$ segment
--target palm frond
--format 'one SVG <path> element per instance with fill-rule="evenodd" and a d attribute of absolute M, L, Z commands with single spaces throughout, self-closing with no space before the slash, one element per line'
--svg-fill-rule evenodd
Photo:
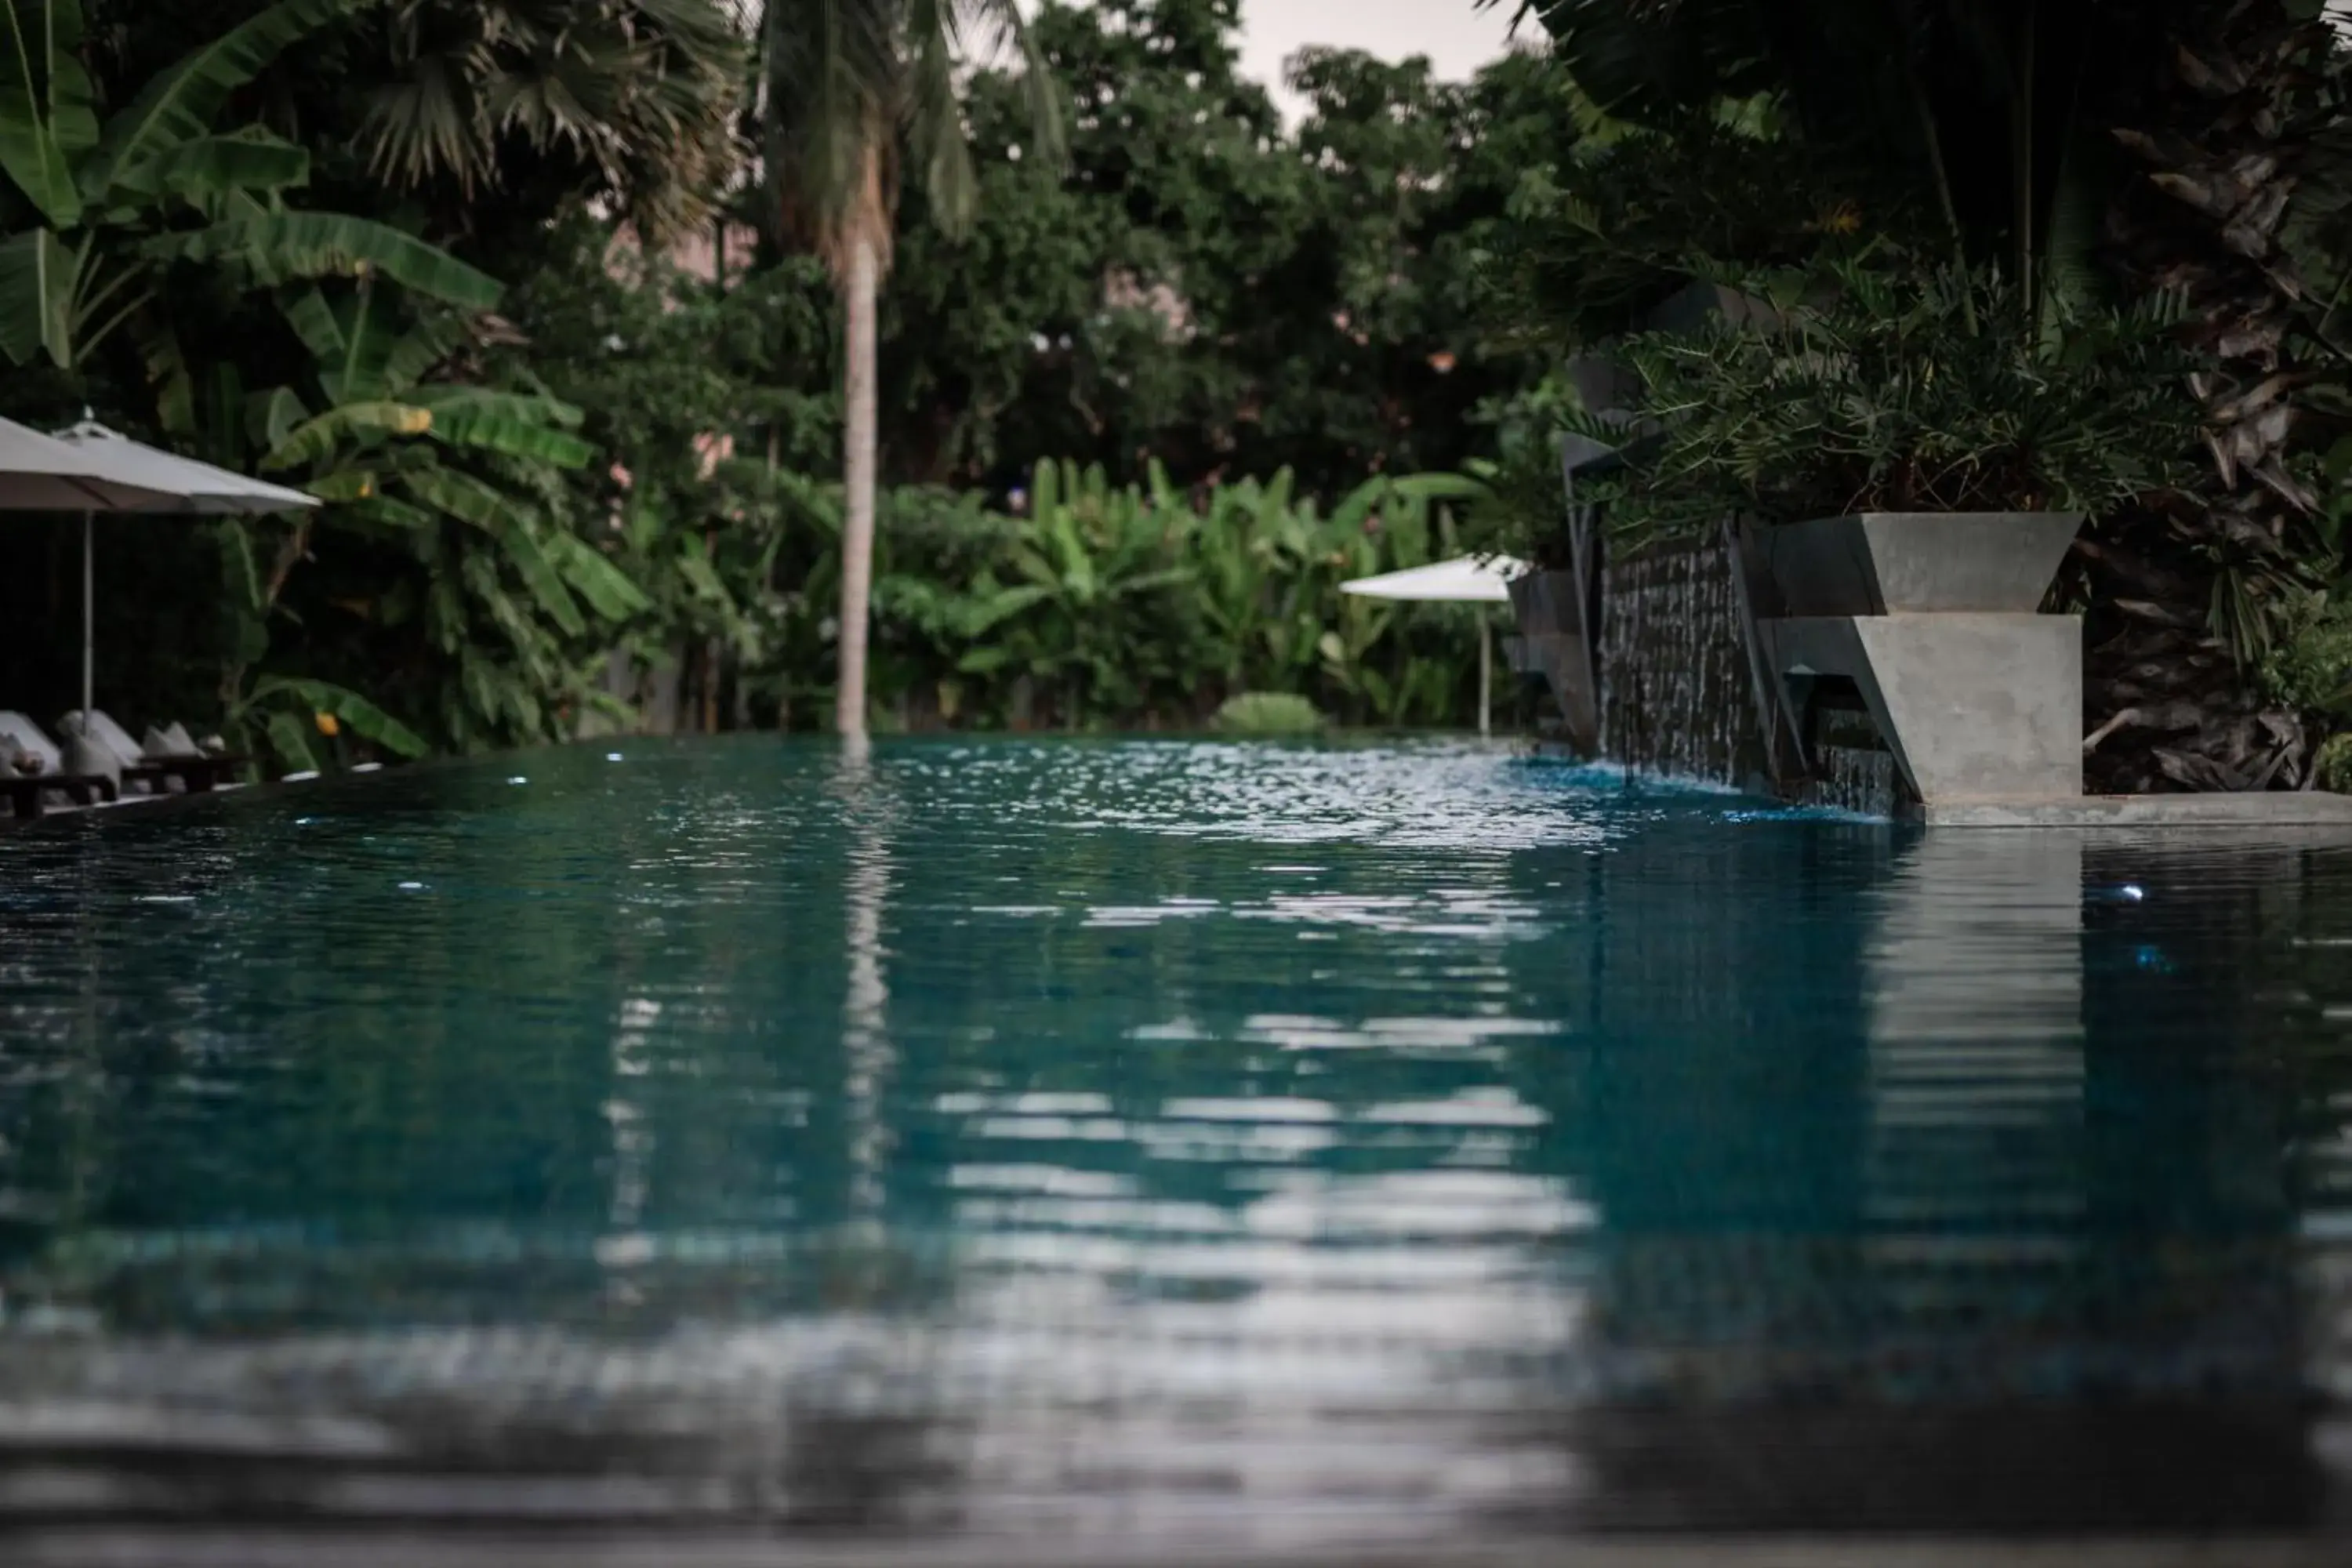
<path fill-rule="evenodd" d="M 393 41 L 399 79 L 371 95 L 360 136 L 373 171 L 406 187 L 446 178 L 467 197 L 498 184 L 503 150 L 515 144 L 584 164 L 624 216 L 658 241 L 707 218 L 711 200 L 740 160 L 735 129 L 746 47 L 719 0 L 621 0 L 585 5 L 575 0 L 404 0 Z"/>
<path fill-rule="evenodd" d="M 1054 168 L 1066 154 L 1066 137 L 1055 78 L 1013 0 L 768 0 L 761 37 L 766 163 L 776 214 L 787 237 L 841 265 L 854 239 L 873 246 L 886 259 L 901 167 L 919 179 L 931 209 L 950 235 L 968 226 L 978 192 L 961 100 L 962 74 L 971 61 L 1015 50 L 1024 62 L 1023 89 L 1031 110 L 1030 153 Z"/>
<path fill-rule="evenodd" d="M 905 90 L 899 43 L 900 0 L 770 0 L 763 23 L 767 170 L 785 233 L 839 267 L 854 240 L 864 239 L 887 257 L 889 213 L 895 208 L 898 149 L 893 132 Z"/>
<path fill-rule="evenodd" d="M 44 350 L 60 368 L 73 363 L 77 300 L 83 260 L 50 229 L 37 226 L 0 241 L 0 352 L 21 365 Z"/>
<path fill-rule="evenodd" d="M 257 130 L 232 134 L 200 137 L 168 150 L 126 173 L 118 184 L 122 192 L 145 196 L 169 194 L 206 208 L 236 191 L 278 191 L 308 184 L 310 165 L 308 149 Z"/>
<path fill-rule="evenodd" d="M 342 444 L 361 435 L 415 436 L 429 431 L 433 424 L 432 415 L 425 409 L 388 400 L 347 402 L 298 425 L 283 436 L 261 461 L 265 469 L 280 471 L 322 460 Z"/>
<path fill-rule="evenodd" d="M 79 219 L 83 198 L 72 175 L 74 159 L 95 141 L 97 133 L 91 85 L 78 56 L 84 24 L 79 0 L 12 0 L 0 14 L 0 167 L 48 222 L 61 228 L 70 227 Z"/>

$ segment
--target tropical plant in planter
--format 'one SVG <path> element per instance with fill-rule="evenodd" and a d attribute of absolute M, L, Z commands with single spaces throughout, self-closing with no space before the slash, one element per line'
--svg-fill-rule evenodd
<path fill-rule="evenodd" d="M 1802 717 L 1828 678 L 1850 683 L 1918 798 L 2050 798 L 2081 792 L 2081 637 L 2076 622 L 2037 616 L 2082 521 L 2173 483 L 2199 425 L 2171 317 L 2159 304 L 2121 314 L 2076 313 L 2047 294 L 2033 301 L 1998 275 L 1947 266 L 1916 271 L 1853 261 L 1745 281 L 1747 321 L 1635 335 L 1621 351 L 1639 387 L 1635 439 L 1616 432 L 1624 461 L 1594 483 L 1614 550 L 1696 531 L 1713 536 L 1737 518 L 1761 656 L 1785 679 L 1809 753 L 1814 731 Z"/>
<path fill-rule="evenodd" d="M 2325 716 L 2280 710 L 2259 667 L 2314 573 L 2314 550 L 2334 551 L 2311 468 L 2344 427 L 2342 311 L 2352 68 L 2336 4 L 2304 0 L 1526 0 L 1551 38 L 1550 58 L 1617 121 L 1661 132 L 1723 100 L 1760 93 L 1813 167 L 1839 170 L 1864 228 L 1914 240 L 1924 253 L 2000 261 L 2051 299 L 2079 301 L 2108 289 L 2177 292 L 2192 321 L 2183 337 L 2201 362 L 2192 390 L 2210 427 L 2199 471 L 2158 507 L 2121 510 L 2083 543 L 2070 596 L 2087 604 L 2093 637 L 2087 698 L 2105 743 L 2095 759 L 2107 789 L 2290 787 L 2309 777 L 2310 747 Z M 1882 205 L 1890 191 L 1927 207 L 1928 225 L 1908 229 Z M 1688 245 L 1721 255 L 1720 228 L 1692 229 Z M 1762 187 L 1800 215 L 1808 205 L 1794 185 Z"/>
<path fill-rule="evenodd" d="M 1691 331 L 1635 334 L 1619 351 L 1641 388 L 1636 407 L 1646 429 L 1616 473 L 1596 481 L 1613 533 L 1625 542 L 1715 530 L 1734 515 L 1770 525 L 1864 513 L 2056 512 L 2094 517 L 2178 480 L 2198 429 L 2197 408 L 2186 391 L 2187 364 L 2161 304 L 2096 315 L 2043 304 L 2032 318 L 2021 293 L 1997 274 L 1941 268 L 1921 273 L 1840 262 L 1817 270 L 1747 279 L 1739 286 L 1775 306 L 1777 326 L 1711 322 Z M 1572 429 L 1622 446 L 1623 429 L 1572 416 Z"/>

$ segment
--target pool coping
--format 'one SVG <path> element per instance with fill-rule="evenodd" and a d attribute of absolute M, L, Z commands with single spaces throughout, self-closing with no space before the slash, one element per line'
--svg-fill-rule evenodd
<path fill-rule="evenodd" d="M 1356 1544 L 1291 1551 L 1211 1542 L 1151 1544 L 1118 1541 L 856 1542 L 770 1533 L 427 1531 L 234 1528 L 184 1529 L 93 1526 L 0 1533 L 10 1563 L 22 1568 L 306 1568 L 329 1561 L 344 1568 L 1194 1568 L 1205 1562 L 1283 1568 L 1975 1568 L 1998 1560 L 2007 1568 L 2340 1568 L 2347 1549 L 2341 1537 L 2256 1535 L 1916 1536 L 1704 1534 L 1563 1537 L 1441 1546 Z"/>
<path fill-rule="evenodd" d="M 2149 829 L 2276 834 L 2285 829 L 2293 842 L 2352 843 L 2352 795 L 2308 789 L 2290 791 L 2084 796 L 2060 800 L 1977 799 L 1906 804 L 1886 821 L 1906 826 L 1987 829 Z M 100 805 L 62 807 L 36 817 L 0 816 L 0 836 L 63 822 L 102 819 L 119 811 L 142 818 L 224 797 L 270 797 L 311 784 L 336 784 L 480 758 L 425 758 L 392 768 L 379 763 L 325 773 L 226 784 L 210 791 L 128 796 Z M 604 738 L 514 749 L 514 756 L 613 741 Z M 1555 761 L 1568 756 L 1556 743 L 1538 741 L 1533 754 Z M 674 742 L 682 737 L 627 737 Z"/>

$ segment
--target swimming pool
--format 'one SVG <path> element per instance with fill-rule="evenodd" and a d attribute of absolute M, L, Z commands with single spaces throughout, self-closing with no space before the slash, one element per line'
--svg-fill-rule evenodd
<path fill-rule="evenodd" d="M 2284 837 L 1908 830 L 1774 810 L 1446 742 L 886 742 L 860 763 L 819 742 L 621 741 L 43 826 L 0 839 L 0 1517 L 632 1520 L 1258 1548 L 1628 1529 L 2337 1529 L 2352 1434 L 2352 848 Z"/>

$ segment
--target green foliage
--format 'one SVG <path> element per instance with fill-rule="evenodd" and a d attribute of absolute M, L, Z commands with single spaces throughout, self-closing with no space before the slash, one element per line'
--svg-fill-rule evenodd
<path fill-rule="evenodd" d="M 762 168 L 766 188 L 789 239 L 842 268 L 853 242 L 869 245 L 887 266 L 898 204 L 899 170 L 913 174 L 942 233 L 960 239 L 967 234 L 982 203 L 963 101 L 973 58 L 1010 54 L 1022 68 L 1014 73 L 1033 158 L 1051 167 L 1058 159 L 1062 139 L 1060 88 L 1019 8 L 1010 0 L 762 0 L 761 35 L 766 104 Z"/>
<path fill-rule="evenodd" d="M 1140 481 L 1155 458 L 1181 480 L 1291 468 L 1304 489 L 1329 500 L 1370 472 L 1456 469 L 1484 444 L 1471 410 L 1540 375 L 1548 352 L 1493 342 L 1481 322 L 1482 253 L 1522 180 L 1575 138 L 1559 78 L 1531 56 L 1501 58 L 1464 85 L 1435 80 L 1423 61 L 1391 64 L 1353 50 L 1310 50 L 1294 63 L 1307 117 L 1288 132 L 1262 87 L 1240 74 L 1231 0 L 1109 0 L 1097 5 L 1041 5 L 1032 27 L 1071 102 L 1066 173 L 1038 165 L 1018 78 L 1002 71 L 978 73 L 970 100 L 981 203 L 973 232 L 960 242 L 922 223 L 906 225 L 884 316 L 883 388 L 888 470 L 899 479 L 1012 488 L 1042 451 L 1101 464 L 1118 481 Z"/>
<path fill-rule="evenodd" d="M 2340 720 L 2352 720 L 2352 597 L 2323 590 L 2291 590 L 2275 618 L 2276 632 L 2261 662 L 2262 683 L 2273 698 L 2299 711 L 2326 714 Z"/>
<path fill-rule="evenodd" d="M 1476 486 L 1435 480 L 1373 481 L 1330 510 L 1300 496 L 1294 479 L 1180 488 L 1153 464 L 1132 484 L 1115 483 L 1104 464 L 1052 463 L 1022 473 L 1012 510 L 971 490 L 901 484 L 880 496 L 872 670 L 877 722 L 1136 728 L 1202 722 L 1221 696 L 1247 684 L 1306 691 L 1359 720 L 1441 721 L 1462 712 L 1476 649 L 1462 617 L 1340 596 L 1339 580 L 1427 560 L 1443 544 L 1441 506 L 1467 505 Z M 582 224 L 562 237 L 568 260 L 523 282 L 511 308 L 531 343 L 512 358 L 583 411 L 582 432 L 613 459 L 566 475 L 574 515 L 603 528 L 611 560 L 653 603 L 626 623 L 621 642 L 645 668 L 685 657 L 695 687 L 720 679 L 757 723 L 807 724 L 830 699 L 841 500 L 837 486 L 811 479 L 838 442 L 827 282 L 807 261 L 758 268 L 719 286 L 624 248 L 606 265 L 607 229 Z"/>
<path fill-rule="evenodd" d="M 189 145 L 205 135 L 232 96 L 287 49 L 373 0 L 278 0 L 195 49 L 149 79 L 130 104 L 108 121 L 81 178 L 83 195 L 94 201 L 108 199 L 121 187 L 139 189 L 142 171 L 160 161 L 183 159 Z M 72 222 L 52 212 L 53 222 Z M 73 0 L 49 0 L 52 5 L 69 5 Z"/>
<path fill-rule="evenodd" d="M 1514 194 L 1509 218 L 1491 238 L 1485 259 L 1490 284 L 1508 314 L 1504 327 L 1515 339 L 1570 350 L 1592 349 L 1641 324 L 1651 312 L 1694 281 L 1830 262 L 1923 237 L 1921 215 L 1905 193 L 1874 188 L 1867 174 L 1785 132 L 1776 122 L 1719 112 L 1694 111 L 1656 126 L 1601 125 L 1559 157 L 1533 170 Z"/>
<path fill-rule="evenodd" d="M 566 508 L 581 538 L 648 598 L 648 607 L 627 618 L 620 646 L 648 666 L 688 647 L 739 669 L 747 700 L 763 711 L 786 710 L 821 688 L 830 650 L 814 636 L 815 616 L 787 610 L 832 588 L 810 579 L 839 521 L 808 475 L 838 449 L 838 398 L 827 384 L 835 354 L 828 285 L 819 263 L 799 258 L 716 284 L 621 242 L 602 224 L 574 220 L 556 235 L 559 259 L 517 288 L 512 310 L 529 341 L 497 356 L 504 374 L 539 379 L 583 413 L 580 432 L 607 460 L 565 472 Z"/>
<path fill-rule="evenodd" d="M 1206 721 L 1225 694 L 1265 690 L 1299 695 L 1352 722 L 1441 723 L 1462 720 L 1475 653 L 1474 625 L 1444 610 L 1342 595 L 1342 580 L 1424 563 L 1450 547 L 1450 502 L 1472 500 L 1479 488 L 1451 475 L 1367 480 L 1328 513 L 1295 494 L 1291 475 L 1212 486 L 1194 503 L 1155 470 L 1149 486 L 1112 487 L 1099 468 L 1038 464 L 1022 516 L 1007 520 L 965 506 L 934 517 L 927 538 L 894 556 L 927 563 L 920 574 L 885 567 L 877 584 L 878 690 L 951 722 L 1080 729 L 1188 727 Z"/>
<path fill-rule="evenodd" d="M 502 289 L 496 280 L 394 226 L 364 218 L 326 213 L 274 211 L 237 215 L 196 232 L 166 234 L 143 244 L 142 253 L 155 259 L 226 267 L 257 286 L 268 287 L 306 279 L 383 276 L 419 294 L 479 310 L 496 306 Z"/>
<path fill-rule="evenodd" d="M 383 35 L 382 78 L 362 94 L 356 136 L 371 174 L 405 193 L 450 192 L 465 201 L 517 199 L 526 180 L 545 180 L 547 168 L 572 168 L 644 233 L 665 239 L 706 221 L 740 156 L 733 122 L 748 72 L 748 52 L 721 5 L 705 0 L 392 0 Z"/>
<path fill-rule="evenodd" d="M 187 0 L 15 4 L 23 67 L 1 67 L 0 349 L 47 367 L 11 383 L 8 413 L 55 425 L 89 404 L 112 424 L 210 460 L 299 482 L 331 503 L 307 519 L 228 520 L 173 532 L 142 558 L 121 614 L 160 629 L 136 689 L 116 700 L 199 718 L 198 678 L 241 742 L 291 767 L 400 749 L 382 725 L 291 683 L 343 690 L 435 751 L 570 734 L 596 706 L 605 658 L 687 665 L 698 712 L 802 725 L 830 698 L 841 499 L 825 475 L 840 445 L 838 315 L 825 271 L 732 220 L 770 221 L 776 188 L 729 187 L 748 64 L 721 0 Z M 1239 72 L 1231 0 L 1042 8 L 1030 34 L 1060 91 L 1066 164 L 1037 136 L 1039 73 L 978 47 L 962 92 L 971 158 L 905 164 L 909 212 L 884 312 L 876 704 L 914 725 L 1189 726 L 1242 689 L 1300 692 L 1348 722 L 1460 718 L 1476 654 L 1466 616 L 1339 596 L 1337 582 L 1450 552 L 1464 489 L 1377 476 L 1461 468 L 1494 437 L 1472 412 L 1537 380 L 1542 353 L 1488 342 L 1474 318 L 1486 247 L 1524 182 L 1577 140 L 1569 89 L 1537 59 L 1511 58 L 1460 86 L 1349 51 L 1315 51 L 1296 70 L 1310 112 L 1295 132 Z M 913 50 L 899 85 L 930 146 L 949 149 L 943 54 Z M 51 628 L 55 561 L 0 586 L 9 621 Z M 968 231 L 922 219 L 955 214 L 960 183 L 978 202 Z M 1038 504 L 1037 458 L 1073 458 Z M 43 658 L 32 685 L 62 689 L 68 660 Z"/>
<path fill-rule="evenodd" d="M 296 380 L 248 395 L 222 379 L 186 391 L 183 437 L 229 425 L 244 437 L 243 462 L 296 475 L 331 505 L 290 522 L 229 521 L 220 534 L 231 592 L 224 692 L 234 725 L 265 732 L 289 764 L 299 758 L 270 698 L 307 689 L 280 666 L 279 633 L 299 632 L 307 675 L 326 675 L 399 706 L 435 745 L 463 748 L 551 739 L 569 731 L 565 714 L 586 700 L 588 668 L 601 640 L 651 603 L 629 577 L 575 534 L 563 472 L 585 467 L 593 449 L 575 433 L 581 412 L 539 390 L 448 380 L 466 342 L 465 319 L 382 280 L 364 279 L 331 296 L 326 286 L 310 286 L 279 297 L 283 330 L 306 348 L 310 362 Z M 315 707 L 341 717 L 353 736 L 405 754 L 425 746 L 413 729 L 356 696 Z M 257 547 L 276 559 L 266 574 L 256 564 Z M 176 344 L 156 356 L 176 363 Z"/>
<path fill-rule="evenodd" d="M 2143 68 L 2168 55 L 2162 25 L 2194 1 L 2026 0 L 1708 0 L 1664 5 L 1644 0 L 1526 0 L 1552 38 L 1555 58 L 1610 113 L 1645 126 L 1675 126 L 1741 100 L 1756 103 L 1810 159 L 1841 169 L 1846 195 L 1875 208 L 1890 196 L 1918 205 L 1950 255 L 1976 267 L 1999 262 L 2021 283 L 2038 314 L 2042 293 L 2072 294 L 2090 277 L 2089 243 L 2111 186 L 2105 138 L 2118 103 L 2139 86 Z M 1784 187 L 1754 193 L 1769 201 Z"/>
<path fill-rule="evenodd" d="M 1248 735 L 1289 735 L 1315 733 L 1324 728 L 1323 717 L 1307 700 L 1289 693 L 1244 692 L 1225 700 L 1215 712 L 1213 724 L 1219 731 Z"/>
<path fill-rule="evenodd" d="M 492 281 L 395 226 L 361 217 L 285 209 L 284 192 L 308 180 L 309 153 L 256 127 L 226 137 L 211 135 L 213 117 L 281 52 L 357 9 L 363 0 L 278 0 L 158 72 L 100 125 L 99 97 L 80 58 L 82 22 L 79 0 L 9 0 L 0 47 L 0 164 L 23 205 L 0 244 L 0 351 L 21 365 L 41 353 L 58 368 L 76 371 L 119 328 L 153 308 L 173 266 L 213 268 L 248 286 L 378 270 L 417 289 L 487 308 L 497 297 Z"/>
<path fill-rule="evenodd" d="M 2137 712 L 2092 763 L 2101 789 L 2292 786 L 2302 775 L 2297 716 L 2273 710 L 2249 723 L 2252 700 L 2308 705 L 2331 689 L 2314 661 L 2311 593 L 2340 575 L 2351 356 L 2340 333 L 2352 190 L 2352 50 L 2317 0 L 1528 0 L 1551 40 L 1550 60 L 1586 94 L 1577 145 L 1524 189 L 1491 249 L 1496 307 L 1522 341 L 1629 362 L 1646 382 L 1644 430 L 1546 409 L 1542 392 L 1497 400 L 1497 491 L 1509 509 L 1479 535 L 1549 559 L 1564 548 L 1541 452 L 1511 434 L 1542 419 L 1631 453 L 1628 472 L 1578 485 L 1633 532 L 1714 524 L 1737 510 L 1779 519 L 1871 506 L 2062 506 L 2106 515 L 2067 569 L 2065 594 L 2089 618 L 2086 695 L 2094 725 Z M 1758 279 L 1795 326 L 1670 331 L 1660 312 L 1684 283 Z M 1997 268 L 2008 281 L 1996 302 L 1951 280 Z M 1861 268 L 1895 293 L 1872 303 L 1838 277 Z M 1831 286 L 1779 296 L 1768 279 L 1793 273 Z M 2105 307 L 2137 299 L 2151 314 L 2116 318 Z M 2170 342 L 2148 329 L 2178 315 Z"/>
<path fill-rule="evenodd" d="M 2318 747 L 2314 764 L 2314 774 L 2317 787 L 2341 794 L 2352 795 L 2352 731 L 2333 734 Z"/>
<path fill-rule="evenodd" d="M 248 731 L 259 727 L 281 762 L 290 769 L 316 769 L 320 763 L 309 731 L 324 732 L 318 721 L 323 715 L 339 730 L 346 727 L 355 735 L 403 758 L 423 756 L 429 748 L 424 740 L 358 692 L 322 681 L 269 677 L 256 683 L 232 721 L 234 728 Z"/>
<path fill-rule="evenodd" d="M 1905 273 L 1847 265 L 1748 281 L 1768 292 L 1746 323 L 1720 317 L 1693 330 L 1637 334 L 1621 351 L 1643 387 L 1638 407 L 1650 433 L 1633 441 L 1624 471 L 1605 488 L 1612 526 L 1635 533 L 1712 529 L 1732 514 L 1783 522 L 1856 511 L 2078 510 L 2096 516 L 2173 482 L 2197 426 L 2196 408 L 2183 388 L 2186 367 L 2159 308 L 2093 317 L 2057 316 L 2037 329 L 2017 291 L 1996 278 L 1940 268 L 1915 280 Z M 1587 433 L 1617 445 L 1629 439 L 1618 427 L 1585 420 Z"/>

